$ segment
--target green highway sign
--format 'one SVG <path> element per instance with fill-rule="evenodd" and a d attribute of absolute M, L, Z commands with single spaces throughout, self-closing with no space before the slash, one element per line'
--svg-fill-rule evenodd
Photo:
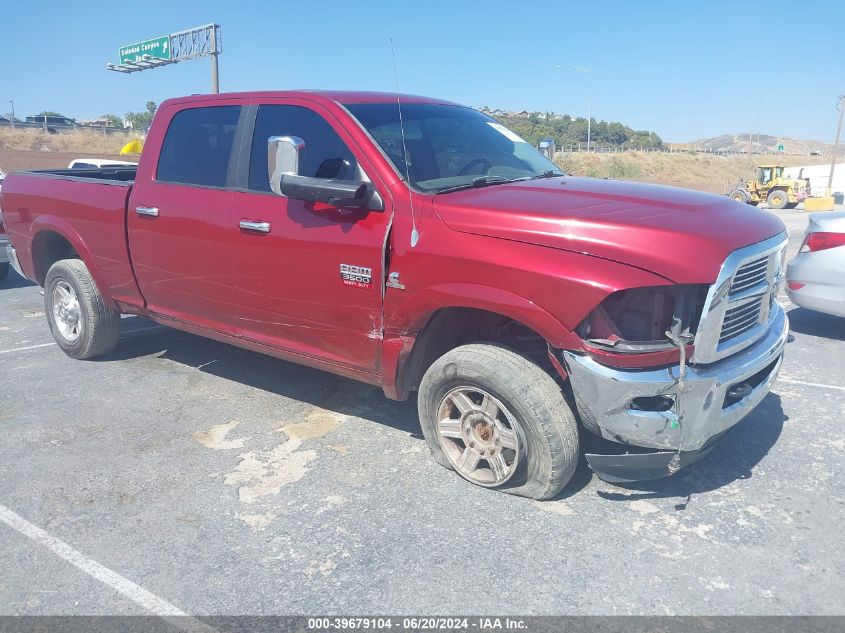
<path fill-rule="evenodd" d="M 120 62 L 121 64 L 139 61 L 146 55 L 167 60 L 171 59 L 170 36 L 163 36 L 157 38 L 126 46 L 120 47 Z"/>
<path fill-rule="evenodd" d="M 783 144 L 779 144 L 777 147 L 778 151 L 784 152 L 784 146 Z"/>

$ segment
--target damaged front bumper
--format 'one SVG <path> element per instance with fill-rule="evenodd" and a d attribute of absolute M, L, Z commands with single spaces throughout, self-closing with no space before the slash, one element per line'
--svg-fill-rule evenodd
<path fill-rule="evenodd" d="M 630 370 L 607 367 L 586 356 L 564 351 L 563 355 L 581 417 L 586 427 L 606 439 L 647 451 L 638 450 L 616 455 L 586 455 L 590 466 L 599 476 L 612 481 L 637 481 L 667 476 L 707 454 L 721 436 L 758 405 L 771 389 L 780 368 L 788 335 L 788 318 L 780 309 L 767 333 L 756 343 L 725 359 L 706 366 L 687 366 L 684 393 L 679 393 L 679 366 L 657 369 Z M 684 412 L 679 421 L 679 401 Z"/>

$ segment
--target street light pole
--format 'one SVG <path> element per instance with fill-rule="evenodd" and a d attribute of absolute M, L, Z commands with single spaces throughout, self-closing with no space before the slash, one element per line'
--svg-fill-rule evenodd
<path fill-rule="evenodd" d="M 843 121 L 843 114 L 845 114 L 845 95 L 839 97 L 838 103 L 839 107 L 839 114 L 836 134 L 835 139 L 830 171 L 826 195 L 831 195 L 832 189 L 833 179 L 840 139 L 841 130 Z"/>
<path fill-rule="evenodd" d="M 588 125 L 587 152 L 590 153 L 591 143 L 591 79 L 590 81 L 591 70 L 583 67 L 567 64 L 557 65 L 557 68 L 568 68 L 587 74 L 588 109 L 588 115 L 587 119 Z"/>
<path fill-rule="evenodd" d="M 14 104 L 14 100 L 8 100 L 11 105 L 11 129 L 15 129 L 15 117 Z"/>

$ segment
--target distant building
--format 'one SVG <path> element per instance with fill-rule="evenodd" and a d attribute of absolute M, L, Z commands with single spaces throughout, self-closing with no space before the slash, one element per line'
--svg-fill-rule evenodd
<path fill-rule="evenodd" d="M 103 128 L 116 129 L 120 129 L 110 121 L 104 118 L 97 118 L 99 119 L 83 120 L 77 120 L 77 124 L 81 127 L 90 127 L 102 129 Z M 124 128 L 126 127 L 124 123 Z"/>
<path fill-rule="evenodd" d="M 60 115 L 35 115 L 26 117 L 26 123 L 43 124 L 51 125 L 75 127 L 76 123 L 73 119 Z"/>
<path fill-rule="evenodd" d="M 808 178 L 812 196 L 825 196 L 830 174 L 831 164 L 815 165 L 791 167 L 784 168 L 784 176 L 788 178 Z M 834 170 L 834 177 L 830 191 L 835 192 L 845 193 L 845 165 L 837 164 Z"/>

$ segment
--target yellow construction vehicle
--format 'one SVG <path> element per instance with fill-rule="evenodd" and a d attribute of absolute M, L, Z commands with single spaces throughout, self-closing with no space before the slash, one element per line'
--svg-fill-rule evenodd
<path fill-rule="evenodd" d="M 809 179 L 783 178 L 784 166 L 780 165 L 762 165 L 757 168 L 756 179 L 738 183 L 736 187 L 727 195 L 735 200 L 754 205 L 767 201 L 769 208 L 775 209 L 792 208 L 809 196 L 810 192 Z"/>

